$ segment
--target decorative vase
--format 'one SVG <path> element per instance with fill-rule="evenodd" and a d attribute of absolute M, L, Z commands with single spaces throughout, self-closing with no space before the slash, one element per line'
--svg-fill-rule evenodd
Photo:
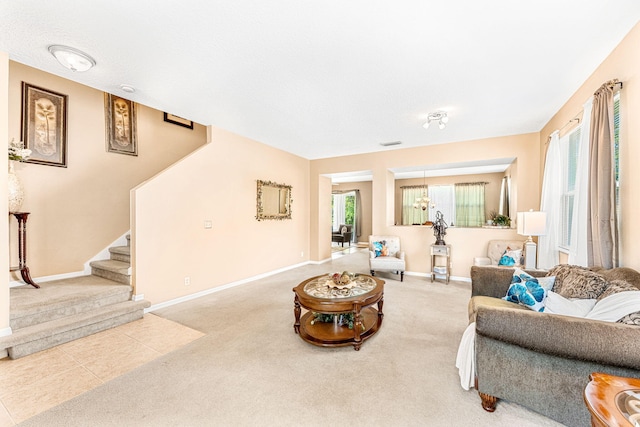
<path fill-rule="evenodd" d="M 8 184 L 8 202 L 9 212 L 19 212 L 24 199 L 24 189 L 22 183 L 19 178 L 15 173 L 14 168 L 14 161 L 9 161 Z"/>

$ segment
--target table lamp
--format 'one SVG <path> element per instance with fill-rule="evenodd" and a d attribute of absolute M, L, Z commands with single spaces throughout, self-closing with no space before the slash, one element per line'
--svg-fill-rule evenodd
<path fill-rule="evenodd" d="M 540 236 L 546 234 L 546 213 L 544 212 L 530 210 L 527 212 L 517 212 L 517 233 L 528 237 L 524 245 L 525 253 L 525 269 L 536 269 L 537 261 L 537 244 L 532 240 L 532 236 Z"/>

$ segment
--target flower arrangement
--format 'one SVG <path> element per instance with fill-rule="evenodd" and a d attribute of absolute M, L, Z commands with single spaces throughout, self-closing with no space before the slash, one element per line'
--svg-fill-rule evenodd
<path fill-rule="evenodd" d="M 21 162 L 27 160 L 30 155 L 33 152 L 29 149 L 24 148 L 24 142 L 17 142 L 12 138 L 9 143 L 8 150 L 8 159 L 14 161 L 19 161 Z"/>

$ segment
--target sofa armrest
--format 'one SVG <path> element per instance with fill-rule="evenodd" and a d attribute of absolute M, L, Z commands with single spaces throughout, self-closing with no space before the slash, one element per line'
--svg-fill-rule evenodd
<path fill-rule="evenodd" d="M 640 327 L 616 323 L 509 308 L 499 307 L 478 306 L 476 316 L 476 332 L 483 336 L 509 343 L 541 353 L 560 357 L 580 360 L 633 369 L 637 369 L 640 364 L 640 352 L 636 349 L 640 338 Z"/>

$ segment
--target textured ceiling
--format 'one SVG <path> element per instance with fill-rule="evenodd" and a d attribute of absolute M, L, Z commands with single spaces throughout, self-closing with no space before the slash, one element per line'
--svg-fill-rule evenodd
<path fill-rule="evenodd" d="M 640 0 L 539 0 L 524 2 L 509 0 L 412 0 L 323 0 L 228 1 L 6 0 L 0 2 L 0 51 L 8 52 L 10 59 L 208 125 L 214 125 L 310 159 L 385 150 L 539 131 L 640 19 Z M 69 45 L 90 54 L 98 65 L 86 73 L 73 73 L 60 66 L 46 49 L 51 44 Z M 451 118 L 446 129 L 421 128 L 429 111 L 446 110 Z M 122 83 L 137 88 L 132 96 L 119 90 Z M 404 144 L 386 148 L 379 143 L 399 140 Z"/>

